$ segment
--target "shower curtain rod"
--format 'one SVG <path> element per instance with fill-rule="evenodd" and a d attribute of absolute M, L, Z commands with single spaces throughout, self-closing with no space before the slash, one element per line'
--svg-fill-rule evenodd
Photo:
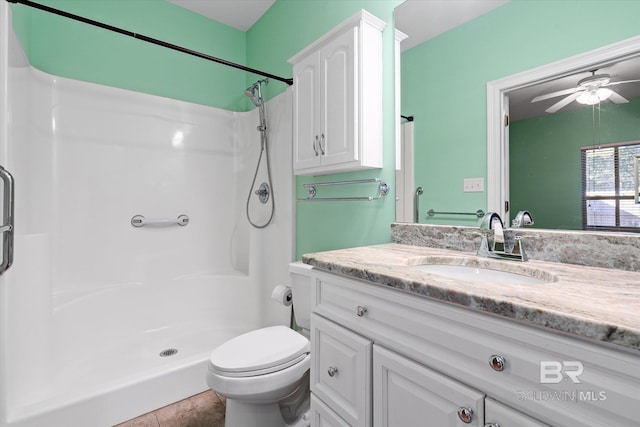
<path fill-rule="evenodd" d="M 44 5 L 27 0 L 5 0 L 10 3 L 17 3 L 77 21 L 81 22 L 137 39 L 153 44 L 167 48 L 228 66 L 275 80 L 280 81 L 289 85 L 293 85 L 293 78 L 286 78 L 248 67 L 216 57 L 186 48 L 127 30 L 100 22 Z"/>

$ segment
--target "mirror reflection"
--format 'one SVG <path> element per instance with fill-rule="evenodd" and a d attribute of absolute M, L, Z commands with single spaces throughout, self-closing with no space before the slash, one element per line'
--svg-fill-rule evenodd
<path fill-rule="evenodd" d="M 509 213 L 528 210 L 535 214 L 537 228 L 612 231 L 640 231 L 640 207 L 634 200 L 638 195 L 638 184 L 634 183 L 634 164 L 640 151 L 640 52 L 614 61 L 599 61 L 571 72 L 519 83 L 519 88 L 504 93 L 509 119 L 503 165 L 504 182 L 492 183 L 486 160 L 486 129 L 476 123 L 481 115 L 487 118 L 485 83 L 522 71 L 553 62 L 558 59 L 546 52 L 565 51 L 568 58 L 590 48 L 564 48 L 561 38 L 566 34 L 565 42 L 575 44 L 582 32 L 578 25 L 563 24 L 563 33 L 550 35 L 541 29 L 526 15 L 545 12 L 542 4 L 485 1 L 465 2 L 490 4 L 491 8 L 477 13 L 475 21 L 458 23 L 459 27 L 441 37 L 425 41 L 417 40 L 411 24 L 424 14 L 422 2 L 409 0 L 396 8 L 396 27 L 410 36 L 402 45 L 402 114 L 415 115 L 415 185 L 424 187 L 418 222 L 475 225 L 472 219 L 454 216 L 428 217 L 427 210 L 462 212 L 495 207 L 488 192 L 493 191 L 502 194 L 502 203 L 509 202 Z M 466 178 L 488 178 L 482 192 L 468 192 L 462 188 Z M 587 14 L 588 10 L 572 11 L 559 8 L 547 19 L 561 21 L 572 13 Z M 430 11 L 429 21 L 439 18 L 444 20 L 449 12 L 439 9 Z M 525 48 L 546 43 L 546 48 L 534 53 Z M 510 50 L 504 54 L 499 49 L 501 43 L 521 50 Z M 610 37 L 607 42 L 594 43 L 592 48 L 612 43 Z M 423 97 L 415 94 L 418 81 Z M 453 9 L 465 1 L 448 3 Z M 518 43 L 509 43 L 521 35 L 526 34 Z M 406 65 L 421 64 L 420 69 Z M 502 22 L 501 32 L 494 29 Z M 530 42 L 525 37 L 541 39 Z"/>
<path fill-rule="evenodd" d="M 640 56 L 509 92 L 509 197 L 512 212 L 526 208 L 536 212 L 536 224 L 542 228 L 605 231 L 640 231 L 640 210 L 634 201 L 634 157 L 640 154 Z"/>
<path fill-rule="evenodd" d="M 640 203 L 640 175 L 639 170 L 640 156 L 635 156 L 634 159 L 634 188 L 633 186 L 634 192 L 634 201 L 636 204 Z"/>

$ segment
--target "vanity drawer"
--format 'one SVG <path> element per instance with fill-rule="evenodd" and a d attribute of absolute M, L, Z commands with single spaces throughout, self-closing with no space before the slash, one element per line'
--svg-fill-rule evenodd
<path fill-rule="evenodd" d="M 373 284 L 319 272 L 312 303 L 313 310 L 372 340 L 431 368 L 475 388 L 523 413 L 535 414 L 540 421 L 556 426 L 628 426 L 637 425 L 632 409 L 640 406 L 640 366 L 637 356 L 571 337 L 528 326 L 509 320 L 449 304 L 437 302 Z M 502 369 L 498 371 L 500 362 L 500 356 L 504 361 Z"/>
<path fill-rule="evenodd" d="M 371 362 L 372 342 L 314 313 L 311 319 L 311 349 L 312 355 L 311 378 L 311 392 L 330 407 L 352 427 L 371 427 Z"/>
<path fill-rule="evenodd" d="M 310 397 L 311 401 L 311 425 L 315 427 L 352 427 L 343 420 L 330 408 L 312 393 Z"/>
<path fill-rule="evenodd" d="M 540 423 L 538 421 L 512 409 L 490 398 L 486 398 L 484 403 L 485 405 L 485 426 L 496 427 L 549 427 L 548 425 Z"/>

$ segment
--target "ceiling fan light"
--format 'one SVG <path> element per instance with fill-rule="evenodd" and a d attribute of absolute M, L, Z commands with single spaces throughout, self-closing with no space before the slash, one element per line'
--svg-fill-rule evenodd
<path fill-rule="evenodd" d="M 609 89 L 605 88 L 599 88 L 597 91 L 598 96 L 601 102 L 609 98 L 611 95 L 613 91 Z"/>
<path fill-rule="evenodd" d="M 600 101 L 596 91 L 594 90 L 590 90 L 582 93 L 576 100 L 579 103 L 587 105 L 594 105 L 598 103 Z"/>
<path fill-rule="evenodd" d="M 599 89 L 594 89 L 583 92 L 576 100 L 578 102 L 582 104 L 589 105 L 593 105 L 597 104 L 611 96 L 612 92 L 610 89 L 602 88 L 597 88 Z"/>

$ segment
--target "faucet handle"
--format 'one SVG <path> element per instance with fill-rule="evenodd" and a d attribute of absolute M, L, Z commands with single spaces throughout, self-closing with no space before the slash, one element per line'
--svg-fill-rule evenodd
<path fill-rule="evenodd" d="M 518 212 L 512 222 L 512 227 L 515 228 L 520 228 L 524 226 L 530 226 L 535 224 L 531 215 L 528 211 L 524 210 Z"/>
<path fill-rule="evenodd" d="M 522 242 L 523 238 L 526 238 L 526 236 L 515 236 L 515 241 L 513 249 L 511 253 L 514 255 L 519 255 L 522 261 L 526 261 L 528 260 L 528 256 L 526 252 Z"/>

